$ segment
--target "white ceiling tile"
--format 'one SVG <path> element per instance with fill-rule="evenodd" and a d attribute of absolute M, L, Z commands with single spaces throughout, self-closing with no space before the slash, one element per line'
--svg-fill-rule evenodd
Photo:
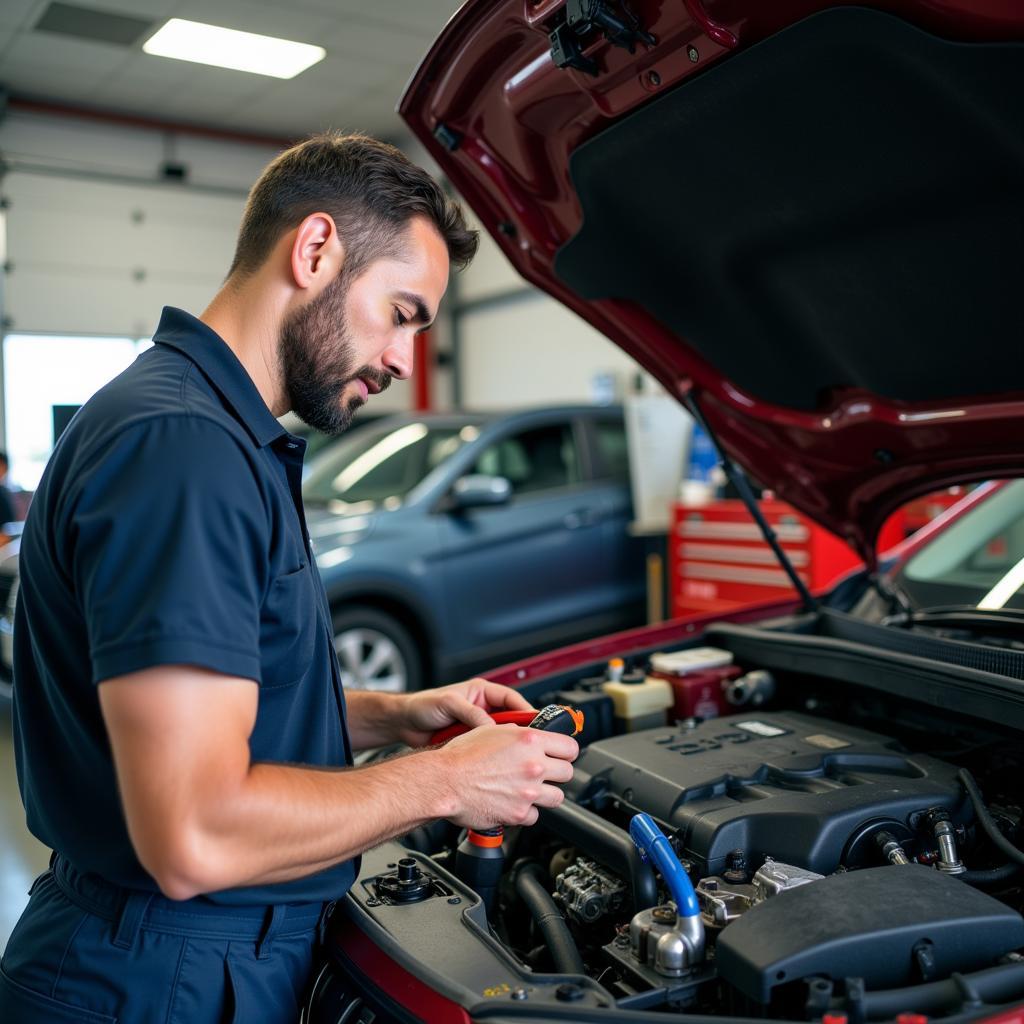
<path fill-rule="evenodd" d="M 39 32 L 5 32 L 0 19 L 0 77 L 13 91 L 169 120 L 188 120 L 214 127 L 293 137 L 325 127 L 357 128 L 392 135 L 403 130 L 392 111 L 410 74 L 459 0 L 289 0 L 287 5 L 277 0 L 82 0 L 112 10 L 126 10 L 158 21 L 173 15 L 316 43 L 328 49 L 328 58 L 289 82 L 146 55 L 138 48 L 126 49 Z M 20 24 L 34 24 L 50 0 L 0 0 L 0 18 L 21 17 Z"/>
<path fill-rule="evenodd" d="M 248 114 L 232 113 L 232 128 L 236 131 L 278 136 L 284 139 L 299 139 L 318 130 L 316 123 L 309 124 L 298 121 L 293 115 L 287 112 L 271 113 L 262 108 L 254 109 Z"/>
<path fill-rule="evenodd" d="M 264 87 L 265 77 L 244 72 L 186 63 L 186 73 L 177 91 L 177 96 L 167 97 L 172 102 L 177 98 L 183 96 L 190 98 L 205 98 L 211 101 L 225 100 L 232 101 L 242 97 L 251 95 Z M 165 62 L 181 66 L 182 62 L 172 61 L 167 58 L 153 57 L 153 61 Z"/>
<path fill-rule="evenodd" d="M 48 6 L 49 0 L 4 0 L 0 5 L 0 25 L 6 26 L 11 25 L 22 27 L 34 24 L 43 11 Z"/>
<path fill-rule="evenodd" d="M 392 25 L 397 29 L 418 33 L 423 31 L 438 32 L 452 15 L 462 4 L 462 0 L 373 0 L 372 5 L 360 0 L 297 0 L 303 9 L 320 10 L 338 19 L 339 23 L 360 22 L 369 24 Z"/>
<path fill-rule="evenodd" d="M 89 94 L 102 80 L 104 74 L 81 69 L 67 68 L 59 70 L 39 67 L 30 63 L 24 64 L 9 64 L 3 71 L 3 82 L 12 93 L 58 102 L 67 101 L 88 102 Z"/>
<path fill-rule="evenodd" d="M 279 98 L 272 98 L 258 101 L 238 104 L 231 110 L 231 118 L 233 123 L 246 125 L 249 131 L 264 123 L 275 125 L 274 131 L 293 137 L 309 134 L 327 126 L 324 121 L 332 109 L 338 109 L 337 104 L 332 108 L 326 101 L 318 105 L 310 103 L 300 104 L 284 101 Z"/>
<path fill-rule="evenodd" d="M 178 90 L 169 93 L 167 89 L 149 82 L 141 82 L 132 87 L 127 87 L 123 81 L 106 79 L 92 91 L 90 98 L 91 105 L 112 110 L 136 113 L 142 111 L 152 118 L 159 119 L 171 98 L 178 95 Z"/>
<path fill-rule="evenodd" d="M 316 104 L 326 101 L 342 102 L 362 94 L 369 90 L 387 86 L 391 76 L 388 71 L 375 63 L 349 57 L 342 59 L 327 60 L 290 81 L 276 82 L 264 95 L 284 103 L 291 103 L 300 106 L 311 103 Z"/>
<path fill-rule="evenodd" d="M 34 31 L 18 33 L 5 51 L 0 66 L 0 74 L 7 61 L 22 64 L 31 64 L 41 68 L 49 67 L 57 71 L 68 68 L 109 73 L 122 64 L 129 52 L 128 48 L 86 40 L 81 40 L 55 34 Z"/>
<path fill-rule="evenodd" d="M 196 124 L 206 124 L 224 121 L 235 104 L 234 101 L 222 100 L 218 101 L 181 96 L 166 100 L 160 105 L 159 116 L 164 119 Z M 148 109 L 152 112 L 152 104 Z"/>
<path fill-rule="evenodd" d="M 234 29 L 316 44 L 325 20 L 322 12 L 307 13 L 284 4 L 264 4 L 248 0 L 180 0 L 174 11 L 174 16 Z"/>
<path fill-rule="evenodd" d="M 384 96 L 375 95 L 347 101 L 325 97 L 317 104 L 295 105 L 282 102 L 279 98 L 253 105 L 240 105 L 231 113 L 234 123 L 244 123 L 252 130 L 254 125 L 274 125 L 274 130 L 290 135 L 297 135 L 330 129 L 345 131 L 360 131 L 384 137 L 392 137 L 400 131 L 401 125 L 393 111 L 393 102 Z"/>
<path fill-rule="evenodd" d="M 383 26 L 351 24 L 340 22 L 322 34 L 320 44 L 328 50 L 329 55 L 340 54 L 361 54 L 374 57 L 380 62 L 389 66 L 405 65 L 412 69 L 429 48 L 433 37 L 425 33 L 411 34 L 393 31 Z"/>
<path fill-rule="evenodd" d="M 117 13 L 129 13 L 134 16 L 144 18 L 149 17 L 159 21 L 172 15 L 181 0 L 104 0 L 103 7 Z M 73 0 L 75 2 L 99 8 L 101 4 L 91 0 Z"/>
<path fill-rule="evenodd" d="M 137 51 L 128 53 L 125 60 L 112 74 L 112 81 L 123 81 L 127 91 L 144 83 L 149 83 L 167 88 L 174 88 L 186 81 L 196 69 L 197 65 L 156 56 Z"/>
<path fill-rule="evenodd" d="M 372 92 L 359 97 L 351 107 L 357 112 L 366 110 L 375 116 L 382 114 L 389 117 L 395 114 L 395 110 L 401 90 L 394 90 L 387 89 Z"/>

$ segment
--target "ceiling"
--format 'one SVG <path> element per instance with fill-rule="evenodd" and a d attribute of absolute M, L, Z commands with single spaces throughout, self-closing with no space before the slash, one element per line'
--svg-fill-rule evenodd
<path fill-rule="evenodd" d="M 15 98 L 34 99 L 166 121 L 291 139 L 325 127 L 364 132 L 393 138 L 405 132 L 393 110 L 408 77 L 461 0 L 287 0 L 102 0 L 72 0 L 75 6 L 154 22 L 131 44 L 108 42 L 35 28 L 51 6 L 51 0 L 0 0 L 0 84 Z M 166 19 L 173 16 L 320 45 L 327 50 L 327 58 L 288 82 L 143 54 L 141 44 Z"/>

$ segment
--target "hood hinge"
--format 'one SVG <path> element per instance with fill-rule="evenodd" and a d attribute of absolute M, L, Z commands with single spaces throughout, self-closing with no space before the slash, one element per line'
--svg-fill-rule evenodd
<path fill-rule="evenodd" d="M 630 11 L 625 0 L 565 0 L 565 21 L 554 29 L 549 36 L 551 56 L 554 64 L 560 68 L 571 67 L 595 77 L 598 73 L 598 64 L 593 60 L 583 55 L 583 37 L 599 29 L 609 43 L 627 49 L 632 55 L 639 40 L 649 47 L 656 45 L 656 38 L 640 27 L 639 18 Z"/>

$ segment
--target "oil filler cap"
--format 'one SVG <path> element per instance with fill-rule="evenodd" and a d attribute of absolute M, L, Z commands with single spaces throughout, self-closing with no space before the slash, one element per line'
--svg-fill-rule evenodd
<path fill-rule="evenodd" d="M 431 897 L 434 893 L 433 880 L 422 872 L 414 858 L 408 857 L 398 860 L 397 869 L 394 873 L 378 876 L 375 883 L 378 896 L 389 902 L 401 904 L 417 903 Z"/>

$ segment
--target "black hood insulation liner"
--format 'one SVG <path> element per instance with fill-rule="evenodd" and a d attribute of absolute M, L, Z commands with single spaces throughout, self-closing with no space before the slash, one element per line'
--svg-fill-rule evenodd
<path fill-rule="evenodd" d="M 583 298 L 627 300 L 640 305 L 748 394 L 785 407 L 812 410 L 829 401 L 832 389 L 854 387 L 894 401 L 937 401 L 1024 390 L 1024 305 L 1018 299 L 1024 266 L 1024 45 L 1007 43 L 960 43 L 938 38 L 891 15 L 863 8 L 839 8 L 816 14 L 717 65 L 636 111 L 575 150 L 569 168 L 583 211 L 583 227 L 556 255 L 557 276 Z"/>

